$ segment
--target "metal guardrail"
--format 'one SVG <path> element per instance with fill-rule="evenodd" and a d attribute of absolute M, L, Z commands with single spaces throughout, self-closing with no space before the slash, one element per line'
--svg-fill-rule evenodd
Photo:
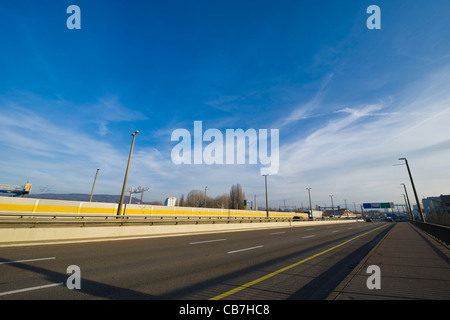
<path fill-rule="evenodd" d="M 441 225 L 427 223 L 416 221 L 410 221 L 411 223 L 432 236 L 441 241 L 447 245 L 450 245 L 450 227 Z"/>
<path fill-rule="evenodd" d="M 46 213 L 47 214 L 25 213 L 0 213 L 0 228 L 11 227 L 23 227 L 74 226 L 86 227 L 91 226 L 104 226 L 145 225 L 170 225 L 187 224 L 244 223 L 286 222 L 291 222 L 292 218 L 280 217 L 250 217 L 228 216 L 206 216 L 202 217 L 198 216 L 166 216 L 144 215 L 132 215 L 90 214 Z"/>

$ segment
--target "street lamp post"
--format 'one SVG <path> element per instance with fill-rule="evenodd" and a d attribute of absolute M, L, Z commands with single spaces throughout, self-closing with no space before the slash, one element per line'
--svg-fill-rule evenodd
<path fill-rule="evenodd" d="M 332 206 L 332 210 L 334 216 L 335 215 L 334 206 L 333 199 L 333 195 L 329 195 L 331 199 Z"/>
<path fill-rule="evenodd" d="M 99 169 L 97 169 L 93 184 L 93 187 L 92 188 L 89 202 L 93 201 L 92 200 L 94 189 L 98 173 Z"/>
<path fill-rule="evenodd" d="M 311 219 L 313 218 L 312 209 L 311 197 L 310 192 L 311 188 L 306 188 L 308 191 L 309 200 L 310 208 L 309 218 Z"/>
<path fill-rule="evenodd" d="M 403 198 L 404 198 L 405 204 L 407 211 L 409 217 L 412 222 L 412 219 L 413 221 L 412 216 L 409 210 L 408 205 L 408 204 L 405 194 L 402 194 Z"/>
<path fill-rule="evenodd" d="M 419 202 L 413 179 L 411 173 L 408 163 L 407 159 L 405 158 L 399 158 L 399 160 L 404 160 L 407 168 L 410 179 L 412 186 L 416 202 L 420 216 L 421 216 L 422 222 L 425 222 L 425 218 Z"/>
<path fill-rule="evenodd" d="M 265 175 L 265 186 L 266 202 L 266 216 L 268 219 L 269 215 L 268 199 L 267 181 L 267 176 L 269 175 L 265 174 L 264 177 Z"/>
<path fill-rule="evenodd" d="M 133 138 L 132 137 L 132 142 L 131 146 L 125 175 L 124 180 L 121 196 L 118 208 L 117 215 L 121 215 L 122 206 L 123 206 L 124 195 L 126 190 L 127 178 L 129 170 L 130 163 L 134 145 L 135 139 L 136 134 L 140 132 L 139 131 L 135 131 L 135 132 L 131 134 Z"/>
<path fill-rule="evenodd" d="M 406 202 L 407 206 L 407 211 L 409 215 L 411 220 L 413 221 L 414 219 L 412 212 L 411 213 L 411 208 L 408 194 L 406 188 L 405 184 L 403 183 L 400 184 L 403 185 L 406 196 L 407 204 Z"/>
<path fill-rule="evenodd" d="M 346 203 L 347 199 L 344 199 L 345 205 L 345 212 L 347 213 L 347 217 L 348 219 L 348 214 L 347 201 Z"/>

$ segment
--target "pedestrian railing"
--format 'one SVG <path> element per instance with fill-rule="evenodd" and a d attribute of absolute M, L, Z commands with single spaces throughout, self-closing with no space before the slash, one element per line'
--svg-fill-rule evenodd
<path fill-rule="evenodd" d="M 411 221 L 411 223 L 419 228 L 447 245 L 450 245 L 450 227 L 446 226 L 416 221 Z"/>

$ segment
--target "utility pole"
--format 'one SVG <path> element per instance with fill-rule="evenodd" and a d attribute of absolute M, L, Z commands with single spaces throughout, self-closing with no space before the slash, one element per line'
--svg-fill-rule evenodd
<path fill-rule="evenodd" d="M 129 203 L 127 204 L 131 204 L 132 201 L 133 187 L 130 187 L 129 193 L 130 191 Z"/>
<path fill-rule="evenodd" d="M 143 200 L 143 196 L 144 192 L 149 190 L 149 187 L 143 187 L 139 186 L 138 189 L 138 190 L 141 194 L 140 204 L 142 204 Z"/>

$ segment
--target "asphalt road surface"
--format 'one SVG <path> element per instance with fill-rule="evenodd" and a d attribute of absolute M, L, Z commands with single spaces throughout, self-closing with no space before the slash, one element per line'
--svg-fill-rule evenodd
<path fill-rule="evenodd" d="M 211 299 L 254 300 L 325 299 L 329 294 L 377 243 L 393 224 L 379 222 L 355 222 L 351 223 L 257 230 L 129 240 L 0 248 L 0 300 L 11 299 L 63 299 L 67 300 L 110 299 L 207 300 Z"/>

